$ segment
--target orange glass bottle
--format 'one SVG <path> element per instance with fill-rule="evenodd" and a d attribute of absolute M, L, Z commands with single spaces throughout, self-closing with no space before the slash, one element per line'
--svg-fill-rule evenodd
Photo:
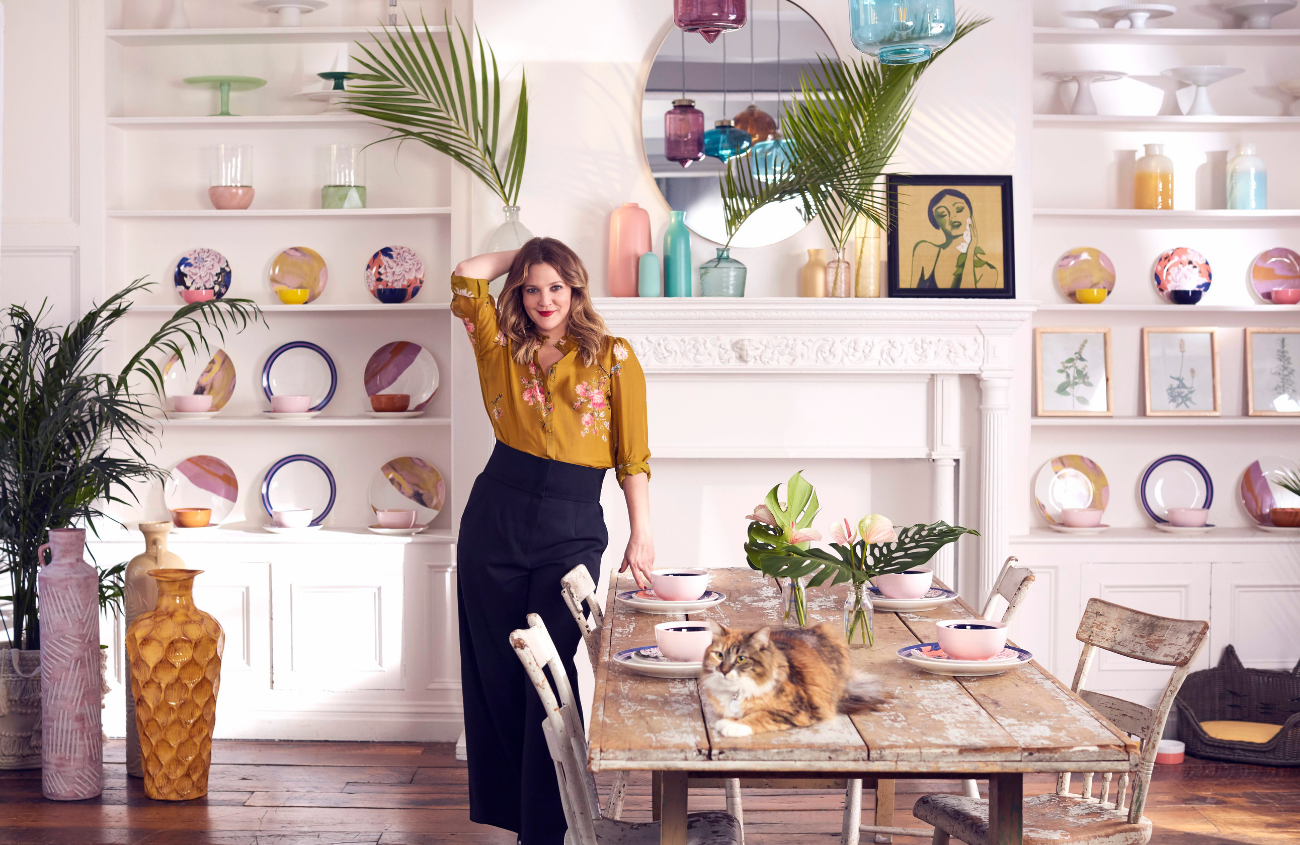
<path fill-rule="evenodd" d="M 1166 210 L 1173 208 L 1174 198 L 1174 173 L 1172 160 L 1163 154 L 1163 145 L 1159 144 L 1144 144 L 1145 155 L 1136 162 L 1134 193 L 1134 208 L 1139 209 L 1149 209 Z"/>

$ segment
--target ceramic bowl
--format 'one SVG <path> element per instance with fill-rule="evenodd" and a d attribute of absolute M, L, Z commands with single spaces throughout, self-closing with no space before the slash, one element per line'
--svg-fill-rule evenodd
<path fill-rule="evenodd" d="M 987 621 L 980 619 L 943 620 L 936 623 L 937 640 L 943 651 L 951 658 L 962 660 L 984 660 L 999 654 L 1006 646 L 1007 632 L 1005 623 Z"/>
<path fill-rule="evenodd" d="M 399 529 L 413 528 L 416 523 L 417 512 L 412 509 L 379 509 L 375 511 L 380 528 Z"/>
<path fill-rule="evenodd" d="M 1066 527 L 1075 528 L 1088 528 L 1100 526 L 1103 513 L 1101 508 L 1064 508 L 1062 512 L 1062 521 Z"/>
<path fill-rule="evenodd" d="M 665 658 L 675 661 L 693 663 L 702 661 L 713 639 L 713 634 L 704 622 L 674 621 L 657 624 L 655 628 L 655 640 L 660 652 Z"/>
<path fill-rule="evenodd" d="M 210 508 L 178 508 L 171 511 L 173 524 L 182 528 L 200 528 L 205 527 L 209 524 L 212 512 Z"/>
<path fill-rule="evenodd" d="M 1269 512 L 1270 519 L 1274 526 L 1295 528 L 1300 526 L 1300 508 L 1272 508 Z"/>
<path fill-rule="evenodd" d="M 290 305 L 297 305 L 306 303 L 310 297 L 311 291 L 304 288 L 278 288 L 276 291 L 278 297 L 282 303 Z"/>
<path fill-rule="evenodd" d="M 410 394 L 396 393 L 394 394 L 376 394 L 369 397 L 372 408 L 375 412 L 407 412 L 410 402 Z"/>
<path fill-rule="evenodd" d="M 1300 304 L 1300 288 L 1276 288 L 1271 292 L 1270 301 L 1275 304 L 1288 305 Z"/>
<path fill-rule="evenodd" d="M 278 526 L 288 528 L 305 528 L 310 525 L 314 514 L 313 509 L 286 509 L 272 511 L 273 522 Z"/>
<path fill-rule="evenodd" d="M 913 600 L 923 598 L 929 590 L 933 581 L 933 575 L 931 571 L 918 569 L 904 572 L 879 575 L 874 580 L 875 585 L 888 599 Z"/>
<path fill-rule="evenodd" d="M 695 601 L 701 598 L 708 588 L 709 574 L 706 570 L 694 569 L 658 569 L 651 572 L 651 585 L 654 592 L 660 599 L 671 601 Z"/>
<path fill-rule="evenodd" d="M 1179 305 L 1195 305 L 1200 301 L 1203 295 L 1203 291 L 1196 289 L 1175 289 L 1168 292 L 1170 301 Z"/>
<path fill-rule="evenodd" d="M 201 289 L 199 290 L 184 290 L 180 292 L 183 299 L 187 304 L 191 304 L 199 302 L 212 301 L 215 297 L 215 292 L 211 289 Z"/>
<path fill-rule="evenodd" d="M 1209 513 L 1208 508 L 1196 508 L 1170 507 L 1167 511 L 1167 518 L 1174 527 L 1202 527 L 1206 525 Z"/>
<path fill-rule="evenodd" d="M 1100 304 L 1107 298 L 1108 292 L 1105 288 L 1080 288 L 1075 291 L 1075 297 L 1078 302 L 1088 304 Z"/>
<path fill-rule="evenodd" d="M 272 395 L 270 399 L 273 412 L 278 413 L 305 413 L 309 411 L 311 404 L 311 397 L 306 395 Z"/>
<path fill-rule="evenodd" d="M 186 413 L 207 412 L 211 410 L 215 398 L 209 394 L 184 394 L 173 397 L 173 407 L 176 412 Z"/>

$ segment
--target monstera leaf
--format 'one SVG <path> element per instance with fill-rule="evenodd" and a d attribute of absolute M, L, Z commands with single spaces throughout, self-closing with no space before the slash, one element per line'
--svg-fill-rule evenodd
<path fill-rule="evenodd" d="M 758 549 L 750 553 L 751 566 L 772 577 L 791 578 L 810 576 L 808 587 L 815 587 L 849 582 L 862 583 L 879 575 L 908 571 L 929 561 L 940 548 L 955 541 L 964 534 L 978 535 L 978 531 L 938 521 L 930 525 L 919 524 L 898 530 L 898 541 L 868 544 L 861 540 L 851 545 L 830 544 L 830 551 L 819 549 L 802 549 L 789 544 L 774 544 L 772 549 Z"/>
<path fill-rule="evenodd" d="M 957 540 L 964 534 L 979 536 L 979 532 L 973 529 L 950 525 L 941 520 L 928 525 L 917 524 L 898 531 L 897 542 L 872 544 L 868 549 L 872 561 L 867 564 L 876 568 L 872 575 L 903 571 L 920 566 L 929 561 L 939 549 Z"/>

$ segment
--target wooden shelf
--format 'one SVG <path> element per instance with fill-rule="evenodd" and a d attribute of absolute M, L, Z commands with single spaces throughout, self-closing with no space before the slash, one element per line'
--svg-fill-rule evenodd
<path fill-rule="evenodd" d="M 314 218 L 318 219 L 341 218 L 437 217 L 451 215 L 450 207 L 413 207 L 409 208 L 318 209 L 258 209 L 236 210 L 203 209 L 195 210 L 109 210 L 106 215 L 111 218 L 139 219 L 204 218 L 229 219 L 264 218 Z"/>
<path fill-rule="evenodd" d="M 1252 116 L 1230 115 L 1205 116 L 1169 115 L 1076 115 L 1040 114 L 1033 117 L 1034 128 L 1071 129 L 1190 130 L 1206 130 L 1239 128 L 1284 130 L 1300 128 L 1300 117 L 1286 116 Z"/>
<path fill-rule="evenodd" d="M 218 416 L 208 420 L 156 418 L 155 423 L 168 428 L 217 428 L 240 427 L 283 427 L 287 428 L 312 427 L 422 427 L 451 425 L 450 417 L 424 417 L 384 419 L 365 416 L 344 416 L 332 417 L 323 415 L 315 418 L 300 420 L 274 420 L 263 415 L 253 416 Z"/>
<path fill-rule="evenodd" d="M 1177 305 L 1172 303 L 1156 304 L 1129 305 L 1107 302 L 1098 305 L 1058 303 L 1039 305 L 1038 312 L 1066 312 L 1075 313 L 1094 312 L 1175 313 L 1185 314 L 1190 311 L 1224 313 L 1270 313 L 1300 315 L 1300 309 L 1295 306 L 1264 304 L 1230 305 L 1198 304 L 1193 306 Z"/>
<path fill-rule="evenodd" d="M 1208 44 L 1226 46 L 1300 46 L 1300 30 L 1292 29 L 1251 30 L 1241 29 L 1181 29 L 1169 28 L 1117 29 L 1094 27 L 1033 27 L 1034 44 L 1120 44 L 1149 45 Z"/>
<path fill-rule="evenodd" d="M 258 307 L 266 313 L 307 315 L 312 313 L 331 312 L 385 313 L 446 311 L 450 309 L 450 302 L 429 302 L 425 303 L 410 302 L 396 305 L 377 303 L 316 303 L 300 305 L 287 305 L 280 303 L 257 303 Z M 133 304 L 128 314 L 170 314 L 184 306 L 180 304 Z"/>
<path fill-rule="evenodd" d="M 1152 226 L 1169 224 L 1187 226 L 1220 226 L 1238 224 L 1252 225 L 1260 223 L 1271 223 L 1285 225 L 1300 223 L 1300 209 L 1286 209 L 1259 211 L 1247 211 L 1214 209 L 1160 210 L 1096 208 L 1092 209 L 1036 208 L 1032 214 L 1040 219 L 1084 220 L 1128 222 Z"/>
<path fill-rule="evenodd" d="M 105 35 L 108 40 L 127 47 L 260 44 L 346 43 L 356 41 L 388 40 L 381 26 L 377 23 L 370 26 L 230 28 L 184 29 L 159 29 L 107 30 Z M 446 26 L 429 26 L 429 30 L 436 36 L 446 36 Z M 425 38 L 423 28 L 416 26 L 417 37 Z M 409 38 L 411 32 L 404 28 L 402 33 Z"/>
<path fill-rule="evenodd" d="M 378 127 L 368 118 L 348 112 L 328 112 L 316 114 L 283 115 L 189 116 L 149 116 L 109 117 L 106 122 L 109 126 L 130 130 L 212 129 L 239 128 L 266 128 L 295 129 L 349 125 Z"/>
<path fill-rule="evenodd" d="M 1300 427 L 1300 417 L 1257 417 L 1228 416 L 1220 417 L 1166 417 L 1119 416 L 1115 417 L 1031 417 L 1031 427 L 1132 427 L 1155 428 L 1182 427 L 1228 427 L 1251 426 L 1263 427 L 1278 426 Z"/>

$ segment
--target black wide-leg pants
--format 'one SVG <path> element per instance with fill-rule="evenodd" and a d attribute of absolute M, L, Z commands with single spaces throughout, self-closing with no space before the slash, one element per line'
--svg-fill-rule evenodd
<path fill-rule="evenodd" d="M 582 636 L 561 595 L 561 577 L 578 565 L 586 566 L 595 582 L 608 538 L 599 499 L 605 471 L 537 457 L 498 442 L 485 470 L 477 477 L 462 517 L 457 548 L 460 650 L 471 820 L 517 832 L 524 845 L 562 845 L 566 826 L 553 763 L 542 731 L 544 709 L 509 641 L 510 631 L 527 627 L 526 614 L 540 614 L 554 642 L 576 694 L 577 686 L 574 656 Z"/>

